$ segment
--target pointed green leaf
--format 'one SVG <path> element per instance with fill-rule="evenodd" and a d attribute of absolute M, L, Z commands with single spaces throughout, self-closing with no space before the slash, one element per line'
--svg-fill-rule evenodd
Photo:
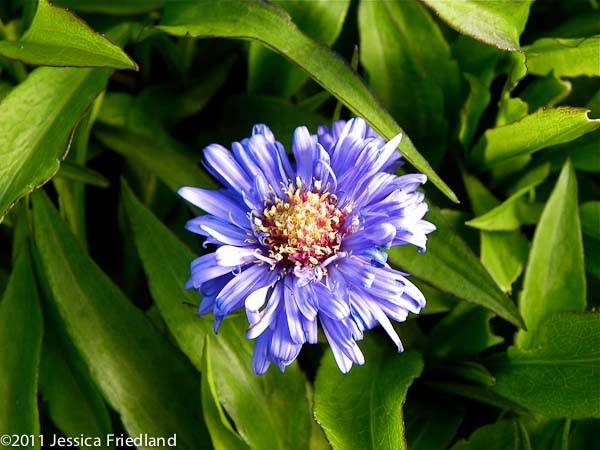
<path fill-rule="evenodd" d="M 146 433 L 151 436 L 170 437 L 177 434 L 177 447 L 193 450 L 208 446 L 208 434 L 201 418 L 200 393 L 197 374 L 187 362 L 157 331 L 141 311 L 134 306 L 82 249 L 47 198 L 41 193 L 33 196 L 34 231 L 41 262 L 40 269 L 52 292 L 51 299 L 61 318 L 68 334 L 88 366 L 96 383 L 113 408 L 120 413 L 122 422 L 131 436 Z"/>
<path fill-rule="evenodd" d="M 95 32 L 85 23 L 68 11 L 60 7 L 53 6 L 45 0 L 39 0 L 37 10 L 30 28 L 26 32 L 18 41 L 0 41 L 0 55 L 34 65 L 85 67 L 102 67 L 118 69 L 137 69 L 137 65 L 116 45 L 111 42 L 105 37 Z"/>
<path fill-rule="evenodd" d="M 505 419 L 492 424 L 481 427 L 471 434 L 467 440 L 463 439 L 450 448 L 452 450 L 479 450 L 483 449 L 490 450 L 531 450 L 529 439 L 523 435 L 516 420 Z"/>
<path fill-rule="evenodd" d="M 476 77 L 466 72 L 464 75 L 470 87 L 468 96 L 461 110 L 460 117 L 459 139 L 461 144 L 465 150 L 469 149 L 471 145 L 478 127 L 480 119 L 491 99 L 489 87 L 484 84 Z"/>
<path fill-rule="evenodd" d="M 519 38 L 526 24 L 532 0 L 511 0 L 507 1 L 497 0 L 466 0 L 456 1 L 422 0 L 453 28 L 460 32 L 476 39 L 504 50 L 519 50 Z"/>
<path fill-rule="evenodd" d="M 492 231 L 509 231 L 517 229 L 524 223 L 524 218 L 521 209 L 521 197 L 535 187 L 539 185 L 546 179 L 550 172 L 550 164 L 544 164 L 538 166 L 526 173 L 526 176 L 519 180 L 519 186 L 512 190 L 516 191 L 505 201 L 475 218 L 464 223 L 467 225 L 481 230 Z"/>
<path fill-rule="evenodd" d="M 13 89 L 9 95 L 0 103 L 0 139 L 0 221 L 17 199 L 29 193 L 52 177 L 57 171 L 71 131 L 79 119 L 95 98 L 105 87 L 111 71 L 99 69 L 38 68 L 29 75 L 26 80 Z"/>
<path fill-rule="evenodd" d="M 365 357 L 365 365 L 354 367 L 349 374 L 342 374 L 334 361 L 331 351 L 328 351 L 321 364 L 315 383 L 314 412 L 334 450 L 375 449 L 383 450 L 392 449 L 406 449 L 402 408 L 408 390 L 414 379 L 419 376 L 423 368 L 423 363 L 420 354 L 412 350 L 396 355 L 370 337 L 360 343 Z"/>
<path fill-rule="evenodd" d="M 586 304 L 586 284 L 584 272 L 582 238 L 578 207 L 576 174 L 569 160 L 564 166 L 553 192 L 547 202 L 534 235 L 528 263 L 526 269 L 523 290 L 519 302 L 519 309 L 525 320 L 529 331 L 520 331 L 516 337 L 516 342 L 519 347 L 526 349 L 532 348 L 540 344 L 544 337 L 540 333 L 544 323 L 553 313 L 561 311 L 584 311 Z"/>
<path fill-rule="evenodd" d="M 427 150 L 428 159 L 436 167 L 444 156 L 447 143 L 448 119 L 455 116 L 461 92 L 460 76 L 457 62 L 451 59 L 450 49 L 438 26 L 425 7 L 417 2 L 385 1 L 364 1 L 360 3 L 358 13 L 360 37 L 360 60 L 367 73 L 370 86 L 393 116 L 403 127 L 420 148 Z"/>
<path fill-rule="evenodd" d="M 216 337 L 212 331 L 212 317 L 199 318 L 181 302 L 197 302 L 198 294 L 192 291 L 186 293 L 183 289 L 189 274 L 189 264 L 195 256 L 138 201 L 128 189 L 124 187 L 123 196 L 128 213 L 133 224 L 135 239 L 150 286 L 151 292 L 168 327 L 180 347 L 198 368 L 202 363 L 202 348 L 205 339 L 210 339 L 210 353 L 212 374 L 217 397 L 245 442 L 253 448 L 268 448 L 303 449 L 307 447 L 310 424 L 310 417 L 306 395 L 305 379 L 297 364 L 287 367 L 284 375 L 272 369 L 262 376 L 253 375 L 251 367 L 253 342 L 245 338 L 247 323 L 244 315 L 224 320 Z"/>
<path fill-rule="evenodd" d="M 304 376 L 296 362 L 286 368 L 285 373 L 280 372 L 273 366 L 265 375 L 257 376 L 252 372 L 251 365 L 253 343 L 244 337 L 247 324 L 246 316 L 242 314 L 236 317 L 226 318 L 221 325 L 217 335 L 209 335 L 212 365 L 217 396 L 234 423 L 238 432 L 251 448 L 281 449 L 307 449 L 312 419 L 309 410 Z"/>
<path fill-rule="evenodd" d="M 486 131 L 473 150 L 473 159 L 484 168 L 517 156 L 530 154 L 541 149 L 573 140 L 600 127 L 600 119 L 589 119 L 587 109 L 568 107 L 560 107 L 548 109 L 541 109 L 516 122 Z"/>
<path fill-rule="evenodd" d="M 520 327 L 524 327 L 524 323 L 514 304 L 500 289 L 478 259 L 461 239 L 453 231 L 437 209 L 430 206 L 430 210 L 426 218 L 437 226 L 437 230 L 428 236 L 427 252 L 421 254 L 411 246 L 397 246 L 389 250 L 389 262 L 406 272 L 442 291 L 490 310 L 506 320 Z"/>
<path fill-rule="evenodd" d="M 363 117 L 385 138 L 390 139 L 402 131 L 391 115 L 383 109 L 361 78 L 338 56 L 325 46 L 311 39 L 299 30 L 284 11 L 274 5 L 259 1 L 232 0 L 232 1 L 212 3 L 206 2 L 168 2 L 165 6 L 164 16 L 158 28 L 168 33 L 181 36 L 188 35 L 196 37 L 221 37 L 247 39 L 261 42 L 289 59 L 305 71 L 317 82 L 339 99 L 352 111 L 357 115 Z M 428 176 L 430 181 L 452 200 L 457 201 L 456 196 L 431 168 L 429 164 L 405 135 L 399 147 L 405 158 L 417 169 Z"/>
<path fill-rule="evenodd" d="M 206 335 L 213 332 L 212 320 L 208 317 L 198 317 L 191 305 L 196 305 L 199 300 L 198 292 L 191 290 L 184 290 L 184 286 L 189 277 L 189 265 L 196 255 L 186 246 L 141 203 L 126 184 L 122 183 L 121 195 L 133 229 L 134 240 L 144 268 L 152 296 L 169 330 L 180 348 L 190 359 L 196 368 L 202 368 L 202 353 Z"/>
<path fill-rule="evenodd" d="M 529 249 L 529 244 L 527 240 L 518 230 L 505 232 L 501 231 L 487 231 L 481 230 L 480 259 L 496 282 L 505 292 L 511 292 L 512 286 L 523 270 Z M 464 172 L 463 179 L 475 214 L 483 214 L 496 207 L 500 204 L 478 179 Z"/>
<path fill-rule="evenodd" d="M 496 378 L 496 384 L 492 389 L 496 392 L 527 407 L 533 412 L 555 418 L 559 417 L 578 418 L 593 417 L 600 418 L 600 383 L 598 383 L 598 371 L 600 367 L 600 350 L 598 344 L 600 337 L 600 313 L 558 313 L 548 319 L 539 331 L 540 339 L 537 347 L 528 350 L 510 346 L 507 354 L 488 364 Z"/>
<path fill-rule="evenodd" d="M 207 424 L 215 450 L 248 450 L 249 448 L 235 431 L 232 427 L 218 400 L 212 368 L 210 356 L 210 345 L 208 340 L 204 348 L 202 386 L 202 403 L 205 420 Z"/>
<path fill-rule="evenodd" d="M 559 77 L 600 76 L 600 54 L 598 50 L 600 45 L 600 35 L 587 38 L 566 39 L 556 38 L 545 38 L 537 40 L 531 45 L 524 48 L 527 58 L 527 65 L 529 73 L 539 75 L 547 75 L 551 73 Z"/>
<path fill-rule="evenodd" d="M 37 383 L 42 333 L 42 320 L 35 280 L 31 268 L 28 249 L 26 248 L 18 257 L 0 305 L 0 381 L 0 435 L 35 435 L 31 448 L 40 449 L 38 437 L 40 430 L 37 402 Z M 3 439 L 2 446 L 10 447 Z M 17 442 L 12 444 L 21 445 Z"/>
<path fill-rule="evenodd" d="M 109 180 L 100 173 L 74 162 L 68 161 L 64 161 L 62 164 L 57 176 L 58 177 L 103 188 L 107 188 L 110 184 Z"/>
<path fill-rule="evenodd" d="M 307 80 L 308 76 L 280 55 L 275 53 L 254 41 L 250 46 L 248 58 L 248 92 L 265 94 L 287 98 L 293 95 L 302 85 Z M 350 0 L 333 1 L 315 1 L 303 2 L 284 0 L 275 0 L 274 3 L 285 9 L 290 15 L 293 21 L 306 35 L 328 46 L 333 44 L 341 32 L 350 4 Z"/>
<path fill-rule="evenodd" d="M 105 436 L 113 431 L 108 410 L 100 393 L 92 380 L 88 369 L 62 331 L 57 329 L 59 325 L 51 318 L 50 314 L 46 314 L 42 355 L 40 367 L 40 391 L 44 400 L 47 404 L 50 417 L 55 425 L 66 435 L 72 437 L 78 437 L 82 434 L 89 437 Z M 113 444 L 103 448 L 114 448 Z"/>

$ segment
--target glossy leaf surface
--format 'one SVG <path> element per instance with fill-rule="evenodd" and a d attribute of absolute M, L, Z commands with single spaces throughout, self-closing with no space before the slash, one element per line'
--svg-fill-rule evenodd
<path fill-rule="evenodd" d="M 299 31 L 284 11 L 272 5 L 263 2 L 235 0 L 223 3 L 210 4 L 205 2 L 169 2 L 166 6 L 164 16 L 158 28 L 170 34 L 203 37 L 213 36 L 255 40 L 263 43 L 287 57 L 308 73 L 311 77 L 344 103 L 351 111 L 364 118 L 383 136 L 389 139 L 403 131 L 391 116 L 383 109 L 365 84 L 347 64 L 328 48 L 314 41 Z M 457 201 L 456 196 L 431 168 L 428 163 L 415 148 L 411 141 L 405 136 L 399 147 L 405 158 L 420 171 L 428 175 L 430 181 L 452 200 Z"/>
<path fill-rule="evenodd" d="M 524 28 L 529 12 L 531 1 L 467 0 L 455 2 L 428 0 L 422 0 L 453 28 L 462 33 L 486 43 L 505 50 L 519 50 L 519 37 Z"/>
<path fill-rule="evenodd" d="M 586 282 L 584 277 L 583 254 L 581 228 L 577 203 L 577 184 L 574 171 L 570 161 L 566 162 L 552 194 L 547 202 L 534 235 L 530 255 L 525 274 L 523 291 L 520 298 L 519 307 L 528 327 L 528 332 L 518 332 L 516 340 L 517 345 L 525 349 L 534 348 L 542 342 L 543 337 L 540 333 L 544 323 L 553 313 L 563 311 L 584 311 L 586 303 Z"/>
<path fill-rule="evenodd" d="M 600 55 L 598 51 L 600 44 L 600 36 L 594 36 L 584 39 L 572 39 L 546 38 L 535 41 L 532 45 L 524 48 L 527 58 L 527 66 L 530 73 L 538 75 L 547 75 L 552 72 L 555 76 L 562 77 L 590 76 L 600 76 Z"/>
<path fill-rule="evenodd" d="M 180 448 L 194 449 L 207 444 L 207 437 L 200 411 L 200 392 L 195 381 L 197 376 L 191 367 L 157 331 L 140 311 L 136 309 L 81 248 L 47 198 L 40 194 L 34 198 L 34 221 L 36 242 L 43 268 L 43 273 L 52 292 L 52 300 L 74 344 L 90 368 L 93 377 L 103 394 L 120 413 L 124 424 L 130 434 L 150 433 L 156 436 L 171 436 L 176 432 Z"/>
<path fill-rule="evenodd" d="M 408 388 L 421 373 L 423 366 L 420 354 L 413 351 L 395 355 L 378 346 L 371 340 L 366 340 L 361 344 L 367 363 L 362 367 L 354 367 L 351 372 L 345 375 L 340 372 L 330 352 L 325 357 L 319 370 L 315 385 L 315 417 L 323 428 L 334 450 L 342 449 L 347 450 L 368 448 L 389 449 L 406 449 L 402 408 Z"/>
<path fill-rule="evenodd" d="M 57 68 L 38 68 L 31 73 L 25 81 L 12 90 L 8 96 L 0 103 L 0 129 L 5 130 L 0 136 L 0 221 L 17 199 L 29 193 L 52 177 L 58 170 L 60 162 L 68 148 L 68 140 L 72 129 L 84 112 L 105 86 L 110 74 L 108 70 Z"/>
<path fill-rule="evenodd" d="M 35 435 L 31 448 L 40 449 L 40 443 L 37 437 L 40 431 L 39 417 L 37 401 L 37 382 L 42 334 L 42 320 L 37 291 L 27 248 L 18 257 L 0 305 L 0 352 L 2 356 L 0 363 L 0 433 L 3 437 L 3 447 L 6 441 L 4 436 L 21 435 Z M 20 441 L 15 441 L 17 445 L 21 446 Z"/>
<path fill-rule="evenodd" d="M 60 7 L 53 6 L 45 0 L 39 0 L 37 9 L 31 26 L 18 41 L 0 41 L 0 55 L 12 59 L 35 65 L 57 66 L 92 67 L 102 67 L 118 69 L 137 69 L 137 65 L 116 45 L 103 36 L 95 32 L 85 23 L 68 11 Z"/>
<path fill-rule="evenodd" d="M 600 127 L 600 120 L 588 118 L 588 112 L 583 108 L 559 107 L 554 109 L 540 110 L 525 117 L 520 121 L 500 127 L 488 130 L 473 149 L 473 158 L 484 167 L 488 167 L 492 165 L 520 155 L 526 155 L 547 147 L 571 141 Z"/>

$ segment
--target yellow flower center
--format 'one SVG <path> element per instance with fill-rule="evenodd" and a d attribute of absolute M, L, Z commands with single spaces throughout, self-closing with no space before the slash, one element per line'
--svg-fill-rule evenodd
<path fill-rule="evenodd" d="M 262 241 L 269 249 L 269 257 L 279 262 L 287 262 L 295 265 L 309 268 L 317 266 L 326 259 L 339 251 L 342 237 L 341 229 L 349 210 L 343 211 L 336 207 L 337 197 L 327 192 L 321 192 L 321 184 L 317 181 L 313 190 L 307 190 L 302 187 L 302 183 L 297 179 L 295 187 L 291 182 L 285 193 L 285 198 L 278 198 L 266 201 L 264 211 L 260 214 L 255 213 L 254 222 L 254 227 L 257 232 L 263 235 Z"/>

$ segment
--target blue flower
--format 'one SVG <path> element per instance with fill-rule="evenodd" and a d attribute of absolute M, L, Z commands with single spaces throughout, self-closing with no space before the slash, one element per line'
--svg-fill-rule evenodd
<path fill-rule="evenodd" d="M 387 265 L 385 249 L 395 245 L 413 244 L 424 252 L 428 235 L 436 226 L 422 219 L 428 210 L 424 195 L 416 189 L 427 180 L 424 174 L 393 175 L 393 171 L 400 165 L 400 154 L 396 151 L 401 139 L 400 134 L 387 143 L 358 117 L 347 122 L 337 120 L 330 129 L 321 125 L 317 135 L 311 135 L 306 127 L 299 127 L 294 131 L 292 147 L 294 164 L 266 125 L 255 125 L 251 137 L 232 144 L 232 152 L 216 143 L 204 148 L 205 166 L 226 188 L 215 191 L 186 186 L 179 190 L 180 196 L 208 213 L 188 221 L 185 228 L 206 238 L 205 244 L 216 244 L 216 250 L 191 262 L 191 277 L 185 287 L 197 289 L 203 298 L 198 311 L 200 315 L 212 312 L 215 319 L 215 333 L 224 316 L 244 307 L 249 324 L 245 337 L 255 340 L 252 366 L 255 373 L 263 374 L 273 362 L 282 370 L 294 361 L 304 343 L 316 343 L 320 323 L 340 370 L 346 374 L 353 364 L 364 364 L 364 358 L 356 342 L 366 331 L 380 324 L 402 352 L 402 344 L 390 321 L 405 321 L 409 312 L 418 313 L 426 305 L 422 293 L 401 273 Z"/>

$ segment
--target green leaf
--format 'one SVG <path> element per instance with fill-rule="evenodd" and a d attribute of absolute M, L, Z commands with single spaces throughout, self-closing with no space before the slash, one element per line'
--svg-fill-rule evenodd
<path fill-rule="evenodd" d="M 66 435 L 72 437 L 78 437 L 82 434 L 89 437 L 105 436 L 113 431 L 108 410 L 100 393 L 92 381 L 89 371 L 62 330 L 58 330 L 59 324 L 50 314 L 45 314 L 45 327 L 39 381 L 41 394 L 48 407 L 50 417 L 55 425 Z M 114 448 L 114 446 L 104 446 L 104 448 Z"/>
<path fill-rule="evenodd" d="M 0 435 L 36 435 L 31 448 L 40 449 L 38 437 L 40 430 L 37 402 L 37 383 L 42 333 L 42 320 L 35 280 L 32 271 L 28 251 L 26 247 L 18 257 L 0 306 L 0 372 Z"/>
<path fill-rule="evenodd" d="M 247 324 L 245 314 L 223 320 L 217 335 L 209 335 L 211 363 L 213 371 L 217 396 L 234 423 L 238 432 L 251 448 L 278 449 L 307 449 L 311 423 L 304 376 L 296 362 L 286 368 L 285 373 L 280 373 L 273 366 L 265 375 L 257 376 L 252 372 L 251 365 L 253 343 L 244 337 Z"/>
<path fill-rule="evenodd" d="M 551 73 L 543 77 L 538 78 L 529 83 L 521 93 L 520 96 L 529 106 L 529 112 L 533 112 L 542 107 L 553 107 L 568 96 L 571 91 L 571 82 L 558 78 L 555 74 Z"/>
<path fill-rule="evenodd" d="M 252 448 L 306 448 L 310 423 L 304 376 L 295 364 L 287 368 L 284 375 L 272 370 L 261 376 L 254 375 L 251 370 L 252 342 L 245 338 L 246 321 L 244 316 L 226 319 L 220 326 L 218 335 L 213 336 L 211 317 L 199 318 L 181 302 L 197 303 L 197 292 L 184 293 L 183 288 L 189 273 L 188 267 L 194 256 L 187 248 L 138 201 L 125 186 L 122 195 L 133 226 L 135 239 L 150 286 L 151 293 L 170 331 L 180 347 L 197 367 L 201 366 L 202 350 L 205 339 L 210 339 L 210 356 L 212 375 L 217 397 L 235 424 L 237 431 Z"/>
<path fill-rule="evenodd" d="M 430 210 L 426 218 L 437 226 L 437 230 L 428 236 L 428 250 L 421 254 L 411 246 L 397 246 L 389 250 L 389 262 L 439 290 L 483 307 L 492 311 L 506 320 L 520 327 L 524 327 L 524 322 L 511 300 L 501 291 L 479 260 L 461 239 L 456 235 L 436 208 L 430 206 Z"/>
<path fill-rule="evenodd" d="M 123 0 L 54 0 L 54 3 L 59 4 L 70 9 L 87 13 L 99 13 L 115 15 L 132 15 L 141 14 L 161 9 L 166 0 L 121 1 Z"/>
<path fill-rule="evenodd" d="M 107 70 L 49 68 L 38 68 L 31 73 L 25 81 L 14 88 L 11 92 L 0 104 L 0 129 L 4 130 L 0 135 L 0 221 L 15 202 L 49 180 L 57 171 L 72 129 L 93 100 L 104 88 L 111 73 Z"/>
<path fill-rule="evenodd" d="M 489 363 L 497 382 L 494 391 L 528 408 L 533 412 L 552 418 L 563 417 L 575 418 L 600 417 L 600 405 L 597 400 L 600 396 L 600 385 L 598 381 L 598 369 L 600 365 L 600 353 L 597 343 L 600 338 L 600 313 L 558 313 L 547 319 L 539 332 L 540 338 L 538 346 L 530 350 L 510 347 L 507 354 Z"/>
<path fill-rule="evenodd" d="M 600 43 L 600 34 L 587 38 L 566 39 L 556 38 L 545 38 L 537 40 L 531 45 L 524 48 L 527 58 L 527 65 L 529 73 L 539 75 L 547 75 L 551 73 L 558 77 L 595 76 L 600 76 L 600 54 L 598 50 Z"/>
<path fill-rule="evenodd" d="M 459 140 L 464 150 L 470 149 L 473 140 L 480 120 L 491 99 L 489 87 L 484 84 L 476 77 L 466 72 L 464 75 L 470 87 L 468 96 L 461 110 L 460 117 Z"/>
<path fill-rule="evenodd" d="M 589 119 L 587 109 L 568 107 L 557 107 L 559 108 L 543 109 L 524 117 L 520 121 L 486 131 L 473 150 L 473 159 L 481 166 L 485 168 L 516 156 L 526 155 L 550 146 L 571 141 L 600 127 L 600 119 Z"/>
<path fill-rule="evenodd" d="M 186 246 L 140 202 L 126 184 L 122 183 L 121 193 L 124 205 L 132 225 L 135 244 L 141 259 L 152 296 L 169 330 L 180 348 L 190 359 L 194 366 L 200 370 L 202 366 L 202 353 L 206 335 L 213 332 L 212 320 L 207 317 L 199 318 L 189 306 L 198 304 L 199 294 L 192 290 L 184 290 L 184 286 L 189 276 L 189 265 L 196 255 Z"/>
<path fill-rule="evenodd" d="M 381 345 L 370 337 L 360 344 L 366 359 L 365 366 L 355 366 L 349 374 L 341 374 L 329 350 L 321 363 L 315 383 L 314 412 L 334 450 L 347 450 L 371 448 L 380 450 L 391 449 L 406 449 L 402 408 L 409 387 L 420 374 L 423 368 L 423 364 L 420 353 L 409 351 L 399 354 L 392 354 L 393 350 Z"/>
<path fill-rule="evenodd" d="M 451 2 L 428 0 L 422 0 L 453 28 L 460 32 L 476 39 L 504 50 L 519 51 L 519 38 L 526 24 L 529 13 L 529 9 L 532 1 L 472 0 L 464 0 L 456 2 Z"/>
<path fill-rule="evenodd" d="M 40 193 L 33 197 L 35 239 L 40 257 L 40 269 L 52 292 L 52 301 L 60 316 L 72 341 L 88 366 L 96 383 L 113 408 L 120 413 L 122 422 L 131 436 L 146 433 L 153 436 L 171 437 L 176 433 L 178 448 L 193 449 L 202 448 L 208 445 L 206 429 L 201 419 L 200 406 L 200 393 L 197 383 L 197 375 L 192 368 L 156 330 L 142 312 L 135 308 L 132 304 L 81 248 L 47 198 Z"/>
<path fill-rule="evenodd" d="M 30 27 L 18 41 L 0 41 L 0 55 L 34 65 L 88 67 L 102 67 L 118 69 L 132 69 L 137 70 L 137 65 L 116 45 L 111 42 L 105 37 L 95 32 L 84 22 L 65 9 L 51 5 L 45 0 L 39 0 L 37 10 L 32 23 Z"/>
<path fill-rule="evenodd" d="M 544 164 L 535 167 L 530 171 L 519 181 L 519 185 L 512 189 L 515 191 L 507 200 L 475 218 L 464 223 L 467 225 L 481 230 L 492 231 L 509 231 L 517 229 L 526 221 L 526 217 L 523 217 L 520 199 L 527 193 L 540 184 L 546 179 L 550 172 L 550 164 Z"/>
<path fill-rule="evenodd" d="M 62 161 L 61 167 L 56 176 L 64 179 L 81 183 L 89 184 L 89 185 L 103 188 L 107 188 L 110 184 L 108 179 L 98 172 L 76 163 L 69 161 Z"/>
<path fill-rule="evenodd" d="M 576 175 L 571 163 L 567 161 L 552 193 L 546 204 L 534 235 L 528 263 L 525 274 L 523 291 L 520 297 L 519 310 L 525 319 L 529 332 L 520 331 L 516 337 L 516 342 L 519 347 L 526 349 L 533 348 L 540 344 L 544 338 L 542 332 L 543 324 L 553 313 L 561 311 L 584 311 L 586 304 L 586 283 L 584 274 L 583 253 L 581 230 L 578 208 Z"/>
<path fill-rule="evenodd" d="M 494 335 L 489 327 L 489 320 L 495 315 L 476 306 L 465 303 L 460 303 L 451 312 L 443 317 L 432 329 L 429 335 L 428 346 L 430 352 L 437 357 L 441 358 L 456 357 L 467 357 L 476 356 L 484 350 L 503 341 L 501 337 Z"/>
<path fill-rule="evenodd" d="M 266 94 L 283 97 L 289 97 L 296 93 L 308 76 L 282 57 L 256 42 L 250 44 L 248 59 L 248 92 Z M 314 1 L 304 2 L 285 0 L 275 0 L 274 3 L 285 9 L 290 15 L 296 26 L 311 38 L 328 46 L 333 44 L 341 32 L 350 4 L 350 0 L 333 1 Z"/>
<path fill-rule="evenodd" d="M 168 2 L 165 6 L 164 16 L 158 28 L 168 33 L 181 36 L 188 35 L 196 37 L 221 37 L 247 39 L 261 42 L 291 60 L 348 107 L 353 113 L 366 119 L 383 137 L 390 139 L 403 131 L 389 114 L 383 109 L 364 82 L 346 63 L 328 48 L 305 35 L 292 23 L 288 15 L 278 7 L 268 3 L 257 1 L 234 0 L 226 2 L 211 3 L 205 2 Z M 431 168 L 429 164 L 418 152 L 410 140 L 405 135 L 399 147 L 406 160 L 421 172 L 426 174 L 431 182 L 453 201 L 457 201 L 456 196 Z"/>
<path fill-rule="evenodd" d="M 214 375 L 212 369 L 210 355 L 210 345 L 208 340 L 204 348 L 202 386 L 202 403 L 204 415 L 211 437 L 215 450 L 247 450 L 249 448 L 234 430 L 228 420 L 219 402 L 215 386 Z"/>
<path fill-rule="evenodd" d="M 483 449 L 490 450 L 531 450 L 531 446 L 529 442 L 528 437 L 523 435 L 516 420 L 505 419 L 490 425 L 483 426 L 471 434 L 468 440 L 461 440 L 451 447 L 451 450 L 479 450 Z"/>
<path fill-rule="evenodd" d="M 522 272 L 529 250 L 529 244 L 526 238 L 518 231 L 503 232 L 486 231 L 482 230 L 480 234 L 481 238 L 480 255 L 482 262 L 496 282 L 505 292 L 511 292 L 513 284 Z M 496 207 L 499 203 L 478 179 L 464 172 L 463 178 L 470 201 L 475 214 L 483 214 Z"/>
<path fill-rule="evenodd" d="M 451 59 L 450 49 L 437 24 L 431 17 L 426 8 L 417 2 L 396 2 L 386 1 L 364 1 L 360 3 L 358 14 L 360 37 L 360 60 L 367 72 L 370 86 L 419 147 L 431 152 L 426 155 L 435 168 L 445 154 L 448 131 L 448 117 L 454 118 L 459 101 L 461 82 L 457 62 Z"/>
<path fill-rule="evenodd" d="M 199 167 L 200 154 L 195 160 L 186 148 L 164 131 L 159 140 L 137 134 L 126 129 L 103 126 L 97 126 L 94 131 L 94 136 L 105 146 L 121 154 L 132 161 L 132 163 L 145 168 L 162 180 L 171 190 L 175 191 L 183 186 L 193 186 L 216 187 L 215 182 L 204 172 Z"/>

